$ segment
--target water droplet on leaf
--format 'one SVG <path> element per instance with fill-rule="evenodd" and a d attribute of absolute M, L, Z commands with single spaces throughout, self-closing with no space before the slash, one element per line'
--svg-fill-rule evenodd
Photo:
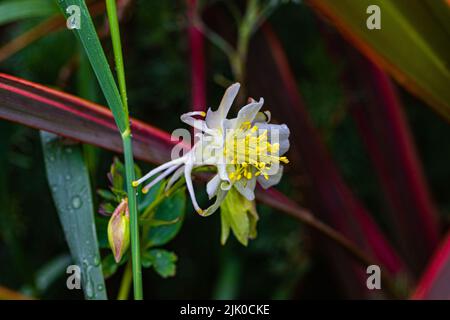
<path fill-rule="evenodd" d="M 78 209 L 82 206 L 82 201 L 80 197 L 78 196 L 76 196 L 72 198 L 72 204 L 73 208 Z"/>
<path fill-rule="evenodd" d="M 94 296 L 94 291 L 93 286 L 90 280 L 88 280 L 86 284 L 86 295 L 88 299 L 92 299 Z"/>

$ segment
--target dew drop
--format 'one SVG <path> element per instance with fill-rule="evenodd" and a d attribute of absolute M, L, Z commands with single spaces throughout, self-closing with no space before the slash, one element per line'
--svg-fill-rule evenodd
<path fill-rule="evenodd" d="M 85 275 L 85 294 L 88 299 L 91 299 L 95 297 L 95 289 L 92 281 L 91 272 L 92 267 L 89 264 L 88 260 L 85 257 L 83 260 L 83 271 Z"/>
<path fill-rule="evenodd" d="M 66 175 L 65 178 L 66 180 L 70 180 L 71 178 L 71 176 L 70 175 Z"/>
<path fill-rule="evenodd" d="M 100 264 L 100 258 L 97 256 L 95 256 L 94 259 L 94 264 L 95 266 L 99 266 Z"/>
<path fill-rule="evenodd" d="M 104 287 L 102 284 L 98 284 L 97 286 L 97 290 L 100 291 L 101 291 L 105 288 Z"/>
<path fill-rule="evenodd" d="M 94 289 L 92 284 L 90 280 L 91 279 L 89 279 L 86 284 L 86 290 L 85 290 L 87 298 L 90 299 L 92 299 L 94 296 Z"/>
<path fill-rule="evenodd" d="M 73 208 L 78 209 L 82 206 L 82 201 L 80 197 L 78 196 L 74 196 L 72 199 L 72 204 Z"/>
<path fill-rule="evenodd" d="M 72 149 L 70 148 L 66 148 L 66 153 L 71 154 L 72 153 Z"/>

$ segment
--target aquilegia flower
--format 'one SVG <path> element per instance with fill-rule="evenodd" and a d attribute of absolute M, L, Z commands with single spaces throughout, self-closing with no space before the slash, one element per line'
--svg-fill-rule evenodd
<path fill-rule="evenodd" d="M 263 97 L 258 101 L 249 98 L 249 103 L 240 109 L 236 118 L 227 119 L 227 115 L 238 92 L 240 87 L 239 83 L 235 83 L 226 90 L 217 111 L 208 110 L 207 112 L 190 112 L 182 115 L 181 120 L 195 128 L 197 141 L 187 153 L 152 170 L 133 184 L 135 187 L 154 176 L 160 174 L 143 188 L 144 193 L 160 181 L 172 174 L 165 188 L 169 188 L 184 175 L 188 191 L 194 208 L 201 215 L 206 216 L 215 212 L 225 198 L 230 189 L 234 188 L 248 200 L 254 200 L 254 190 L 257 182 L 265 189 L 277 184 L 281 178 L 283 170 L 282 164 L 288 163 L 288 159 L 284 155 L 289 148 L 289 128 L 285 125 L 270 124 L 270 112 L 260 112 L 264 102 Z M 197 202 L 191 177 L 193 168 L 215 165 L 218 173 L 208 182 L 206 187 L 209 198 L 216 198 L 214 203 L 206 209 L 201 209 Z"/>

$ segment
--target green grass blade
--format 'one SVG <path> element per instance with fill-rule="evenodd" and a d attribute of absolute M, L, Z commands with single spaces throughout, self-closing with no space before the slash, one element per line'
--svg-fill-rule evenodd
<path fill-rule="evenodd" d="M 108 15 L 108 19 L 110 27 L 114 56 L 115 58 L 116 70 L 119 86 L 120 94 L 122 98 L 122 102 L 125 110 L 128 115 L 128 106 L 126 85 L 125 76 L 124 66 L 122 54 L 122 49 L 120 35 L 118 19 L 117 15 L 116 0 L 106 0 L 106 4 Z"/>
<path fill-rule="evenodd" d="M 120 95 L 110 68 L 102 48 L 88 10 L 84 1 L 80 0 L 56 0 L 67 19 L 70 16 L 66 9 L 74 5 L 80 9 L 80 28 L 74 30 L 84 49 L 98 80 L 105 97 L 112 112 L 122 137 L 125 160 L 129 209 L 133 268 L 133 276 L 135 299 L 142 299 L 142 285 L 139 240 L 139 228 L 136 207 L 136 194 L 134 189 L 131 184 L 134 179 L 134 162 L 133 158 L 131 136 L 127 103 L 125 81 L 120 43 L 120 37 L 116 12 L 111 12 L 115 7 L 111 2 L 107 3 L 108 11 L 108 16 L 112 24 L 112 36 L 114 52 L 119 75 L 119 82 L 121 89 L 122 96 Z"/>
<path fill-rule="evenodd" d="M 68 18 L 69 14 L 65 11 L 69 6 L 74 5 L 78 6 L 81 12 L 80 23 L 80 29 L 72 29 L 81 43 L 92 66 L 107 102 L 114 116 L 117 125 L 121 133 L 125 132 L 128 126 L 128 115 L 122 103 L 120 94 L 98 37 L 96 31 L 85 2 L 81 0 L 58 0 L 57 2 L 64 15 Z"/>
<path fill-rule="evenodd" d="M 67 266 L 71 264 L 72 260 L 71 256 L 66 253 L 51 260 L 44 265 L 36 272 L 35 279 L 35 283 L 36 289 L 41 295 L 50 289 L 51 286 L 65 274 Z"/>
<path fill-rule="evenodd" d="M 135 179 L 134 161 L 133 157 L 131 133 L 129 129 L 125 132 L 122 132 L 124 150 L 127 186 L 128 202 L 130 217 L 131 250 L 132 260 L 133 286 L 135 300 L 142 300 L 143 298 L 140 247 L 139 228 L 136 199 L 136 193 L 132 183 Z M 126 114 L 128 117 L 128 106 L 126 89 L 125 76 L 122 53 L 120 34 L 115 0 L 106 0 L 107 13 L 109 21 L 117 74 L 123 106 Z"/>
<path fill-rule="evenodd" d="M 91 66 L 89 61 L 82 47 L 80 49 L 79 67 L 77 74 L 77 88 L 79 96 L 87 100 L 92 101 L 98 102 L 98 89 L 94 73 Z M 87 165 L 91 178 L 95 177 L 96 172 L 99 162 L 99 156 L 98 158 L 99 151 L 96 147 L 88 144 L 83 144 L 83 151 L 86 165 Z M 95 190 L 96 187 L 95 183 L 95 179 L 90 180 L 93 182 L 92 186 Z"/>
<path fill-rule="evenodd" d="M 3 1 L 0 5 L 0 25 L 1 25 L 27 18 L 44 17 L 48 16 L 57 12 L 57 8 L 51 0 L 10 0 L 8 1 Z"/>
<path fill-rule="evenodd" d="M 41 137 L 48 180 L 52 194 L 66 238 L 68 245 L 75 263 L 81 268 L 82 277 L 82 285 L 86 299 L 103 300 L 107 298 L 101 265 L 95 226 L 90 184 L 88 172 L 84 163 L 80 146 L 64 145 L 58 136 L 45 132 L 41 132 Z"/>

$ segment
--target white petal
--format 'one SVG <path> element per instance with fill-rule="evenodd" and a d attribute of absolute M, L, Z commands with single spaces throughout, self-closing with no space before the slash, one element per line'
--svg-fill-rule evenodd
<path fill-rule="evenodd" d="M 268 130 L 269 133 L 273 131 L 277 131 L 281 139 L 282 138 L 288 138 L 290 134 L 290 131 L 286 124 L 280 124 L 282 125 L 277 124 L 273 124 L 263 123 L 262 123 L 259 122 L 254 124 L 257 125 L 260 131 L 261 130 Z M 270 139 L 270 134 L 269 137 Z"/>
<path fill-rule="evenodd" d="M 156 184 L 162 180 L 169 175 L 178 168 L 178 165 L 176 165 L 169 168 L 154 179 L 148 184 L 143 188 L 143 192 L 144 190 L 148 191 L 151 188 Z"/>
<path fill-rule="evenodd" d="M 207 192 L 209 199 L 212 199 L 217 192 L 217 190 L 221 181 L 219 177 L 220 176 L 216 174 L 207 184 L 206 189 L 207 187 Z"/>
<path fill-rule="evenodd" d="M 279 150 L 279 154 L 280 156 L 284 154 L 288 151 L 290 147 L 290 143 L 288 138 L 284 138 L 286 139 L 280 139 L 279 145 L 280 144 Z"/>
<path fill-rule="evenodd" d="M 276 132 L 278 135 L 278 142 L 280 146 L 279 150 L 279 154 L 280 156 L 287 152 L 290 146 L 289 140 L 290 132 L 289 128 L 284 124 L 280 125 L 274 124 L 258 123 L 254 124 L 257 126 L 260 132 L 265 131 L 263 130 L 268 130 L 268 138 L 269 142 L 274 143 L 276 141 L 272 141 L 272 137 L 274 137 Z"/>
<path fill-rule="evenodd" d="M 186 183 L 187 188 L 194 208 L 200 215 L 203 211 L 199 206 L 196 199 L 191 175 L 193 166 L 191 159 L 186 164 L 184 170 L 184 172 Z"/>
<path fill-rule="evenodd" d="M 253 121 L 263 105 L 264 101 L 265 100 L 261 97 L 259 102 L 254 102 L 250 103 L 243 107 L 242 108 L 238 113 L 237 120 L 237 126 L 240 126 L 242 123 L 247 122 L 253 122 Z"/>
<path fill-rule="evenodd" d="M 170 178 L 166 186 L 165 191 L 168 191 L 177 180 L 180 179 L 184 172 L 184 165 L 180 167 L 179 167 Z"/>
<path fill-rule="evenodd" d="M 226 164 L 217 164 L 218 174 L 222 182 L 220 185 L 221 189 L 224 190 L 228 190 L 231 188 L 231 184 L 226 168 Z"/>
<path fill-rule="evenodd" d="M 138 185 L 142 183 L 144 181 L 148 179 L 154 175 L 168 168 L 176 165 L 177 166 L 181 164 L 185 161 L 186 157 L 182 157 L 165 163 L 155 168 L 149 172 L 147 174 L 136 181 Z"/>
<path fill-rule="evenodd" d="M 185 123 L 203 132 L 207 131 L 208 129 L 205 121 L 203 120 L 194 118 L 193 116 L 196 115 L 202 114 L 202 112 L 189 112 L 182 115 L 181 115 L 180 119 Z"/>
<path fill-rule="evenodd" d="M 217 193 L 215 202 L 209 207 L 201 212 L 200 215 L 205 216 L 205 217 L 210 215 L 216 211 L 218 209 L 225 198 L 228 192 L 229 191 L 222 190 L 219 188 Z"/>
<path fill-rule="evenodd" d="M 223 132 L 223 138 L 225 139 L 228 130 L 231 134 L 233 131 L 229 131 L 236 129 L 237 125 L 237 118 L 232 118 L 234 119 L 224 119 L 222 122 Z"/>
<path fill-rule="evenodd" d="M 271 115 L 270 111 L 265 111 L 263 112 L 258 112 L 254 120 L 255 122 L 264 123 L 269 123 L 271 120 Z"/>
<path fill-rule="evenodd" d="M 279 183 L 281 179 L 283 171 L 283 166 L 280 166 L 280 167 L 277 173 L 273 175 L 269 175 L 269 179 L 267 181 L 264 176 L 260 175 L 257 179 L 259 184 L 260 184 L 263 189 L 267 189 Z"/>
<path fill-rule="evenodd" d="M 221 128 L 222 120 L 225 119 L 231 107 L 233 102 L 237 95 L 240 87 L 240 83 L 235 83 L 228 88 L 225 92 L 217 111 L 213 111 L 209 108 L 205 119 L 208 127 L 217 129 Z"/>
<path fill-rule="evenodd" d="M 247 199 L 251 201 L 253 201 L 255 198 L 254 190 L 256 185 L 256 178 L 253 178 L 249 180 L 243 180 L 243 179 L 236 182 L 233 185 L 238 191 L 240 193 Z"/>

